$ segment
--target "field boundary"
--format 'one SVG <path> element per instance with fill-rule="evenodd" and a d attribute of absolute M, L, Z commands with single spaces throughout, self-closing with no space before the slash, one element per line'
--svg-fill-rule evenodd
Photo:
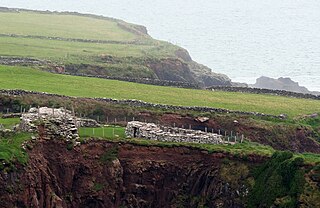
<path fill-rule="evenodd" d="M 267 114 L 256 112 L 241 111 L 225 109 L 221 108 L 203 107 L 197 106 L 179 106 L 163 104 L 157 104 L 145 102 L 140 100 L 128 99 L 118 100 L 120 99 L 104 98 L 94 98 L 80 97 L 68 96 L 43 92 L 30 91 L 24 90 L 0 90 L 0 94 L 12 96 L 36 95 L 42 95 L 52 97 L 57 96 L 55 97 L 68 98 L 79 98 L 92 100 L 104 102 L 114 104 L 127 105 L 135 107 L 156 108 L 160 109 L 169 110 L 181 110 L 201 112 L 216 113 L 235 114 L 244 115 L 248 115 L 260 117 L 264 117 L 280 119 L 286 119 L 288 116 L 283 114 L 279 115 L 275 115 Z"/>

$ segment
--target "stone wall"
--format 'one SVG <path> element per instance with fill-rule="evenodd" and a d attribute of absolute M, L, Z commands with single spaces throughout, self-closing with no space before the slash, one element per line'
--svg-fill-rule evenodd
<path fill-rule="evenodd" d="M 219 113 L 229 113 L 241 115 L 248 115 L 261 117 L 265 117 L 282 119 L 286 119 L 286 115 L 273 115 L 256 112 L 252 112 L 238 111 L 219 108 L 206 107 L 192 106 L 191 107 L 185 106 L 178 106 L 162 104 L 155 104 L 142 101 L 138 100 L 120 100 L 109 98 L 85 98 L 88 99 L 109 103 L 114 104 L 127 105 L 135 107 L 154 108 L 158 109 L 171 110 L 175 111 L 178 110 L 194 111 L 198 112 Z M 20 90 L 0 90 L 0 94 L 16 96 L 31 95 L 42 95 L 55 97 L 68 98 L 73 98 L 71 97 L 62 95 L 46 93 L 44 92 L 39 92 Z"/>
<path fill-rule="evenodd" d="M 100 75 L 92 75 L 77 73 L 64 73 L 62 74 L 74 76 L 90 77 L 115 80 L 130 82 L 145 84 L 151 85 L 164 86 L 168 86 L 182 88 L 196 89 L 200 89 L 201 88 L 197 85 L 193 83 L 176 81 L 164 80 L 147 78 L 143 78 L 127 77 L 116 77 Z"/>
<path fill-rule="evenodd" d="M 193 130 L 178 128 L 160 126 L 153 123 L 145 123 L 137 121 L 132 121 L 127 123 L 126 132 L 127 137 L 134 138 L 141 138 L 151 140 L 161 141 L 168 142 L 182 142 L 193 143 L 214 144 L 220 144 L 224 143 L 222 136 L 217 134 Z"/>
<path fill-rule="evenodd" d="M 283 96 L 290 97 L 300 98 L 307 99 L 311 99 L 320 100 L 320 95 L 307 94 L 301 93 L 292 92 L 283 90 L 279 90 L 263 89 L 259 88 L 241 87 L 237 87 L 219 86 L 213 86 L 206 89 L 211 90 L 213 90 L 231 92 L 254 93 L 252 94 L 266 94 Z"/>

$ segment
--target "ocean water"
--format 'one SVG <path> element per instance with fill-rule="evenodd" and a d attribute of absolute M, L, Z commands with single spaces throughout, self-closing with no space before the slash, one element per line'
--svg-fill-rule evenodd
<path fill-rule="evenodd" d="M 282 77 L 289 77 L 312 90 L 320 90 L 320 0 L 314 0 L 182 0 L 82 0 L 57 0 L 53 1 L 47 0 L 0 0 L 0 6 L 47 10 L 70 11 L 99 14 L 112 17 L 147 26 L 150 35 L 155 38 L 168 41 L 186 48 L 194 60 L 210 67 L 216 72 L 227 74 L 232 80 L 241 82 L 254 83 L 255 79 L 263 75 L 275 78 Z"/>

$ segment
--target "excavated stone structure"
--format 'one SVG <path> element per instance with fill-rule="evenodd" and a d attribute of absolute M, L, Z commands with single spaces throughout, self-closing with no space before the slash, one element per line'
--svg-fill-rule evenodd
<path fill-rule="evenodd" d="M 71 112 L 62 108 L 57 109 L 53 108 L 42 107 L 40 108 L 32 108 L 26 113 L 22 114 L 21 118 L 21 122 L 19 126 L 19 129 L 26 132 L 38 132 L 40 136 L 41 136 L 47 139 L 58 139 L 56 138 L 64 139 L 68 141 L 74 141 L 79 138 L 77 126 L 77 118 L 71 114 Z"/>
<path fill-rule="evenodd" d="M 127 137 L 134 138 L 140 138 L 152 140 L 171 142 L 185 142 L 192 143 L 215 144 L 220 144 L 225 143 L 222 138 L 222 135 L 220 135 L 213 133 L 199 131 L 187 129 L 167 127 L 157 125 L 153 123 L 145 123 L 137 121 L 133 121 L 128 123 L 126 129 L 126 133 Z"/>

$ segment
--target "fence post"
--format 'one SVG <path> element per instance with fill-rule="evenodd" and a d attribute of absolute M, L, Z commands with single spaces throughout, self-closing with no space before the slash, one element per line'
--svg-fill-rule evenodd
<path fill-rule="evenodd" d="M 113 139 L 115 136 L 115 128 L 113 128 Z"/>
<path fill-rule="evenodd" d="M 105 137 L 105 130 L 103 125 L 103 137 Z"/>
<path fill-rule="evenodd" d="M 95 131 L 93 127 L 92 131 L 93 129 L 92 133 L 93 131 L 93 137 L 95 135 Z"/>

